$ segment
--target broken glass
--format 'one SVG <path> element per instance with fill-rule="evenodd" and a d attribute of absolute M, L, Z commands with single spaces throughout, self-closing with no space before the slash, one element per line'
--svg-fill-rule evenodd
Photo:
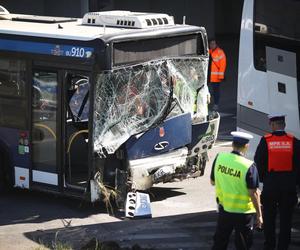
<path fill-rule="evenodd" d="M 200 91 L 206 84 L 207 58 L 198 57 L 196 58 L 184 58 L 166 59 L 120 68 L 110 71 L 106 71 L 99 74 L 96 81 L 94 111 L 94 150 L 104 157 L 106 153 L 112 154 L 125 142 L 133 135 L 139 134 L 160 123 L 167 117 L 174 116 L 183 113 L 190 113 L 192 117 L 197 113 L 198 109 L 197 105 Z"/>
<path fill-rule="evenodd" d="M 184 58 L 168 60 L 168 68 L 172 77 L 173 97 L 177 102 L 180 107 L 183 111 L 192 115 L 192 117 L 197 116 L 206 115 L 205 109 L 207 109 L 207 101 L 202 102 L 207 93 L 207 65 L 208 67 L 207 58 L 201 57 L 198 58 Z"/>

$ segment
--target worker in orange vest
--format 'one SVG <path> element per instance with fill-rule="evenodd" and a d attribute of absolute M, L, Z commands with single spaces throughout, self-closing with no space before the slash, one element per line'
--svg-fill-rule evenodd
<path fill-rule="evenodd" d="M 269 117 L 269 121 L 272 132 L 262 137 L 255 154 L 254 160 L 257 166 L 260 179 L 263 183 L 263 189 L 261 197 L 263 208 L 263 214 L 265 239 L 264 250 L 287 250 L 291 239 L 291 228 L 293 211 L 297 202 L 297 197 L 296 186 L 299 185 L 300 171 L 300 141 L 291 134 L 285 132 L 285 116 L 281 114 L 271 114 Z M 276 248 L 276 214 L 279 213 L 280 221 L 280 229 Z"/>
<path fill-rule="evenodd" d="M 209 68 L 209 82 L 210 82 L 209 86 L 214 100 L 214 104 L 213 108 L 216 112 L 217 111 L 219 107 L 220 93 L 220 85 L 221 83 L 224 79 L 226 67 L 226 56 L 224 52 L 218 45 L 215 39 L 212 39 L 209 44 L 210 65 Z"/>

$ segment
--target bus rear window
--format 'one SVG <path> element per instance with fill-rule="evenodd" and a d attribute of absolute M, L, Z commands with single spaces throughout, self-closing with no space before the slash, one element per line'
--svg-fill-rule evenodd
<path fill-rule="evenodd" d="M 113 55 L 113 62 L 114 66 L 125 64 L 132 64 L 140 62 L 148 61 L 152 60 L 156 58 L 171 57 L 190 56 L 203 55 L 205 54 L 203 40 L 201 36 L 197 34 L 191 35 L 173 37 L 152 39 L 133 41 L 122 42 L 114 44 Z"/>

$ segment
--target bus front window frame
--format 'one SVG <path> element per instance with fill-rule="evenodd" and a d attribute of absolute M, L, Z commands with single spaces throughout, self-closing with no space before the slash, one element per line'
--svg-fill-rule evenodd
<path fill-rule="evenodd" d="M 130 136 L 144 132 L 150 128 L 159 124 L 167 117 L 175 116 L 184 113 L 191 113 L 191 118 L 198 115 L 194 108 L 197 98 L 202 98 L 200 89 L 206 84 L 206 72 L 208 65 L 208 57 L 204 56 L 196 57 L 184 57 L 163 59 L 147 62 L 133 66 L 128 66 L 110 71 L 106 71 L 99 74 L 96 81 L 95 91 L 94 116 L 93 121 L 94 125 L 93 136 L 94 150 L 104 158 L 106 153 L 113 154 L 122 144 L 128 140 Z M 143 80 L 138 82 L 139 85 L 131 86 L 134 79 L 139 75 L 144 76 Z M 151 98 L 150 97 L 152 92 L 155 97 L 154 104 Z M 175 106 L 181 107 L 176 109 Z M 173 101 L 177 100 L 177 104 Z"/>

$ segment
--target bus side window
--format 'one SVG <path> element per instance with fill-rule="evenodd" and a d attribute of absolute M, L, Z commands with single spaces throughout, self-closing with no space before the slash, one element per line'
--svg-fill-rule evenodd
<path fill-rule="evenodd" d="M 24 60 L 13 59 L 9 59 L 1 58 L 0 61 L 0 126 L 4 127 L 19 128 L 23 129 L 26 128 L 28 113 L 26 109 L 27 103 L 25 92 L 26 74 L 26 64 Z"/>
<path fill-rule="evenodd" d="M 75 121 L 86 121 L 88 120 L 89 110 L 89 101 L 88 97 L 89 91 L 89 82 L 88 78 L 84 78 L 77 79 L 73 79 L 72 84 L 68 90 L 68 94 L 69 104 L 70 110 L 68 111 L 72 112 L 72 117 L 74 117 Z"/>

